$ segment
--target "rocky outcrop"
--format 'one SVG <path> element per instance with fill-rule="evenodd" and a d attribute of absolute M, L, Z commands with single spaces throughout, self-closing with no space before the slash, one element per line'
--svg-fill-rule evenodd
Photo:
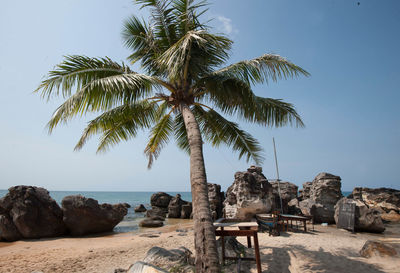
<path fill-rule="evenodd" d="M 356 187 L 353 191 L 348 197 L 354 199 L 360 200 L 364 202 L 368 207 L 377 209 L 381 212 L 384 219 L 390 221 L 398 221 L 400 218 L 400 191 L 398 190 L 387 188 L 379 188 L 375 189 L 367 188 Z"/>
<path fill-rule="evenodd" d="M 246 172 L 235 172 L 235 179 L 233 183 L 228 189 L 226 194 L 226 198 L 224 202 L 225 212 L 227 218 L 237 218 L 245 220 L 252 218 L 258 213 L 265 213 L 271 211 L 274 198 L 272 191 L 272 187 L 265 176 L 262 173 L 262 168 L 260 167 L 251 166 Z"/>
<path fill-rule="evenodd" d="M 90 198 L 86 198 L 80 195 L 74 195 L 70 196 L 66 196 L 62 201 L 63 220 L 71 234 L 72 235 L 78 236 L 87 234 L 112 231 L 115 226 L 120 222 L 127 213 L 127 206 L 124 204 L 115 204 L 117 205 L 103 204 L 99 205 L 97 200 Z"/>
<path fill-rule="evenodd" d="M 225 192 L 221 192 L 221 186 L 217 184 L 208 183 L 208 194 L 210 206 L 211 211 L 213 219 L 215 220 L 220 218 L 223 217 L 223 202 L 225 198 L 224 193 Z"/>
<path fill-rule="evenodd" d="M 327 173 L 319 173 L 314 179 L 310 186 L 308 182 L 304 184 L 305 188 L 302 192 L 302 201 L 299 202 L 299 208 L 303 214 L 308 215 L 312 215 L 315 223 L 335 223 L 334 216 L 335 210 L 335 206 L 338 200 L 342 197 L 341 188 L 341 178 L 337 176 Z M 303 198 L 309 196 L 310 197 L 305 199 Z"/>
<path fill-rule="evenodd" d="M 373 256 L 379 256 L 383 257 L 386 256 L 393 257 L 397 255 L 396 249 L 387 244 L 380 242 L 376 241 L 368 240 L 364 245 L 360 251 L 360 254 L 362 257 L 369 258 Z"/>
<path fill-rule="evenodd" d="M 192 206 L 190 202 L 185 201 L 181 199 L 181 195 L 177 194 L 175 197 L 171 198 L 171 199 L 168 206 L 168 218 L 181 218 L 185 219 L 186 218 L 190 218 L 190 217 L 192 210 Z M 183 210 L 183 206 L 185 206 L 184 208 Z"/>
<path fill-rule="evenodd" d="M 355 199 L 351 199 L 344 197 L 338 201 L 335 207 L 335 213 L 334 217 L 337 224 L 338 222 L 341 205 L 346 203 L 351 204 L 355 204 L 355 216 L 354 227 L 356 231 L 360 231 L 375 232 L 379 233 L 384 232 L 385 228 L 380 215 L 379 211 L 373 208 L 369 208 L 366 204 L 360 200 Z"/>
<path fill-rule="evenodd" d="M 278 185 L 278 181 L 269 181 L 272 187 L 272 191 L 274 196 L 274 208 L 277 209 L 277 210 L 281 208 L 281 202 L 280 198 L 282 199 L 282 208 L 284 213 L 288 213 L 289 212 L 289 208 L 288 203 L 295 198 L 297 198 L 298 186 L 290 182 L 280 181 Z M 279 197 L 279 192 L 280 190 L 280 195 Z M 278 188 L 279 185 L 279 189 Z"/>
<path fill-rule="evenodd" d="M 146 214 L 147 217 L 160 216 L 165 218 L 167 216 L 168 212 L 168 206 L 170 202 L 173 197 L 170 195 L 164 192 L 156 192 L 158 193 L 154 193 L 151 197 L 151 203 L 152 209 L 147 211 Z"/>
<path fill-rule="evenodd" d="M 146 207 L 142 204 L 139 205 L 134 208 L 135 213 L 136 212 L 145 212 L 147 211 Z"/>
<path fill-rule="evenodd" d="M 33 238 L 54 237 L 64 235 L 66 231 L 66 227 L 62 219 L 63 212 L 54 199 L 51 198 L 48 191 L 44 188 L 29 186 L 16 186 L 10 188 L 6 196 L 0 199 L 0 239 L 9 241 L 13 241 L 22 238 Z"/>
<path fill-rule="evenodd" d="M 305 182 L 304 184 L 303 182 L 303 187 L 300 191 L 299 189 L 299 197 L 298 197 L 300 201 L 307 199 L 311 198 L 310 197 L 310 191 L 312 186 L 312 182 Z"/>

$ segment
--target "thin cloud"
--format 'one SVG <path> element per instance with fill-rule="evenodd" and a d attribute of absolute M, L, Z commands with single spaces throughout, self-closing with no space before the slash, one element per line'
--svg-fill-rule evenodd
<path fill-rule="evenodd" d="M 218 27 L 218 29 L 225 33 L 229 35 L 232 34 L 234 34 L 238 32 L 238 30 L 234 28 L 232 24 L 232 20 L 226 17 L 222 16 L 217 16 L 216 19 L 221 23 Z"/>

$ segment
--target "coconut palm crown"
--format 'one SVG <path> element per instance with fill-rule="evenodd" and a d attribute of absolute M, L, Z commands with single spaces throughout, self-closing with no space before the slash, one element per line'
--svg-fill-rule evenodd
<path fill-rule="evenodd" d="M 36 91 L 44 98 L 49 99 L 55 96 L 62 96 L 66 101 L 56 109 L 48 124 L 49 133 L 59 124 L 68 122 L 71 118 L 91 112 L 100 114 L 89 122 L 75 148 L 80 150 L 91 136 L 100 135 L 98 152 L 105 151 L 120 142 L 134 138 L 143 128 L 150 131 L 149 141 L 144 150 L 150 167 L 171 138 L 175 137 L 178 146 L 191 155 L 191 179 L 195 220 L 206 222 L 208 234 L 212 228 L 210 216 L 200 216 L 199 208 L 203 207 L 207 208 L 207 197 L 206 180 L 202 150 L 203 141 L 215 146 L 226 145 L 238 152 L 239 157 L 259 163 L 262 159 L 262 149 L 258 141 L 234 122 L 228 120 L 223 116 L 234 117 L 255 124 L 278 127 L 286 125 L 304 126 L 292 104 L 275 99 L 256 96 L 251 89 L 253 85 L 304 75 L 309 76 L 308 72 L 279 55 L 268 54 L 226 66 L 233 41 L 223 35 L 210 33 L 210 27 L 200 22 L 200 17 L 205 11 L 206 2 L 197 2 L 190 0 L 135 0 L 143 8 L 149 8 L 151 16 L 148 22 L 134 15 L 124 22 L 122 35 L 126 45 L 133 53 L 127 58 L 132 64 L 137 63 L 141 64 L 142 72 L 135 72 L 127 64 L 116 62 L 107 57 L 101 58 L 93 58 L 85 56 L 66 56 L 64 61 L 56 66 L 42 82 Z M 216 272 L 214 253 L 211 246 L 211 256 L 196 259 L 197 272 Z M 205 205 L 197 200 L 194 192 L 201 193 Z M 196 251 L 199 244 L 203 244 L 200 239 L 195 238 Z M 201 184 L 202 190 L 195 187 Z"/>

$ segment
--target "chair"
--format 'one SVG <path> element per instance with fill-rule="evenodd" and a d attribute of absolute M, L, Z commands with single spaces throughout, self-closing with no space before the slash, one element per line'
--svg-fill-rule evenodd
<path fill-rule="evenodd" d="M 279 236 L 280 234 L 278 226 L 278 222 L 279 218 L 277 214 L 257 214 L 256 217 L 256 219 L 258 223 L 262 230 L 267 230 L 267 228 L 269 232 L 269 236 L 273 235 L 274 236 Z"/>

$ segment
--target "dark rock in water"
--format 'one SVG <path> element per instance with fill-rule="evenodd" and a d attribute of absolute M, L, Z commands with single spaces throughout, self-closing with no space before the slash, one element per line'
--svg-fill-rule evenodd
<path fill-rule="evenodd" d="M 138 212 L 146 212 L 147 210 L 143 204 L 141 204 L 133 209 L 135 210 L 133 211 Z"/>
<path fill-rule="evenodd" d="M 140 228 L 141 227 L 162 227 L 164 225 L 163 222 L 164 221 L 158 220 L 154 220 L 150 218 L 147 218 L 143 220 L 139 223 Z"/>
<path fill-rule="evenodd" d="M 225 198 L 224 193 L 225 192 L 221 192 L 221 186 L 217 184 L 208 183 L 208 194 L 210 206 L 211 211 L 213 219 L 215 220 L 220 218 L 223 217 L 223 202 Z"/>
<path fill-rule="evenodd" d="M 382 257 L 386 256 L 393 257 L 397 255 L 396 249 L 391 246 L 381 242 L 368 240 L 364 245 L 360 251 L 360 254 L 362 257 L 369 258 L 373 256 L 382 256 Z"/>
<path fill-rule="evenodd" d="M 274 195 L 274 208 L 278 210 L 279 209 L 281 208 L 281 202 L 280 198 L 282 199 L 283 212 L 288 214 L 288 203 L 295 198 L 297 198 L 298 186 L 290 182 L 280 181 L 279 184 L 278 183 L 277 181 L 269 181 L 272 187 L 272 191 Z M 279 197 L 279 192 L 280 190 L 280 195 Z M 278 190 L 278 184 L 279 188 Z"/>
<path fill-rule="evenodd" d="M 307 182 L 303 183 L 303 189 L 299 190 L 299 200 L 301 201 L 307 199 L 311 198 L 310 197 L 310 193 L 312 185 L 312 182 Z"/>
<path fill-rule="evenodd" d="M 187 204 L 188 202 L 181 199 L 181 195 L 179 194 L 178 193 L 175 197 L 171 198 L 171 199 L 168 206 L 168 218 L 181 218 L 181 215 L 182 205 Z"/>
<path fill-rule="evenodd" d="M 62 220 L 62 211 L 54 199 L 49 196 L 49 192 L 44 188 L 29 186 L 16 186 L 10 188 L 7 195 L 0 199 L 0 214 L 4 215 L 0 229 L 1 237 L 6 240 L 17 239 L 19 233 L 22 238 L 35 238 L 52 237 L 64 235 L 66 231 L 66 227 Z M 15 232 L 13 225 L 18 230 L 18 233 Z M 11 230 L 2 230 L 5 228 L 6 228 Z"/>
<path fill-rule="evenodd" d="M 168 271 L 158 267 L 151 264 L 140 261 L 138 261 L 131 266 L 127 272 L 128 273 L 168 273 Z"/>
<path fill-rule="evenodd" d="M 150 218 L 153 217 L 157 217 L 155 216 L 166 218 L 167 212 L 168 214 L 168 209 L 166 208 L 156 207 L 152 207 L 152 209 L 146 211 L 146 217 Z"/>
<path fill-rule="evenodd" d="M 168 272 L 174 270 L 174 272 L 187 272 L 188 267 L 194 264 L 194 258 L 192 255 L 191 251 L 184 247 L 181 247 L 177 249 L 166 250 L 166 249 L 159 247 L 152 247 L 147 253 L 143 261 L 146 263 L 154 265 L 158 267 L 162 268 Z"/>
<path fill-rule="evenodd" d="M 14 241 L 18 240 L 22 238 L 22 236 L 19 232 L 14 224 L 8 215 L 0 215 L 0 240 L 9 241 Z"/>
<path fill-rule="evenodd" d="M 344 197 L 338 201 L 335 207 L 335 213 L 334 217 L 337 224 L 338 222 L 340 210 L 340 206 L 345 203 L 355 203 L 355 218 L 354 227 L 356 231 L 360 231 L 375 232 L 379 233 L 384 232 L 385 228 L 380 215 L 379 211 L 373 208 L 369 208 L 363 201 L 351 199 Z"/>
<path fill-rule="evenodd" d="M 148 219 L 152 220 L 165 221 L 165 218 L 160 216 L 155 216 L 147 218 Z"/>
<path fill-rule="evenodd" d="M 363 201 L 368 207 L 373 208 L 380 210 L 386 219 L 390 221 L 391 220 L 397 221 L 400 217 L 400 191 L 398 190 L 387 188 L 379 188 L 375 189 L 367 188 L 356 187 L 353 191 L 348 197 L 354 199 Z M 386 215 L 390 213 L 392 215 Z"/>
<path fill-rule="evenodd" d="M 262 168 L 260 167 L 251 166 L 246 172 L 235 172 L 235 179 L 233 183 L 228 189 L 226 194 L 226 198 L 224 202 L 225 212 L 227 218 L 237 218 L 245 220 L 251 219 L 258 213 L 265 213 L 271 211 L 274 198 L 271 185 L 262 173 Z"/>
<path fill-rule="evenodd" d="M 190 201 L 189 203 L 182 205 L 181 212 L 181 218 L 183 219 L 187 219 L 191 218 L 192 210 L 192 204 Z"/>
<path fill-rule="evenodd" d="M 117 224 L 122 221 L 128 210 L 124 204 L 115 204 L 117 205 L 103 204 L 99 205 L 97 200 L 90 198 L 86 198 L 80 195 L 75 195 L 71 196 L 66 196 L 62 201 L 62 209 L 64 214 L 63 219 L 71 234 L 77 236 L 95 233 L 112 231 Z"/>
<path fill-rule="evenodd" d="M 151 197 L 151 206 L 154 207 L 168 208 L 168 206 L 172 198 L 172 196 L 164 192 L 156 192 L 158 193 L 154 193 Z"/>

